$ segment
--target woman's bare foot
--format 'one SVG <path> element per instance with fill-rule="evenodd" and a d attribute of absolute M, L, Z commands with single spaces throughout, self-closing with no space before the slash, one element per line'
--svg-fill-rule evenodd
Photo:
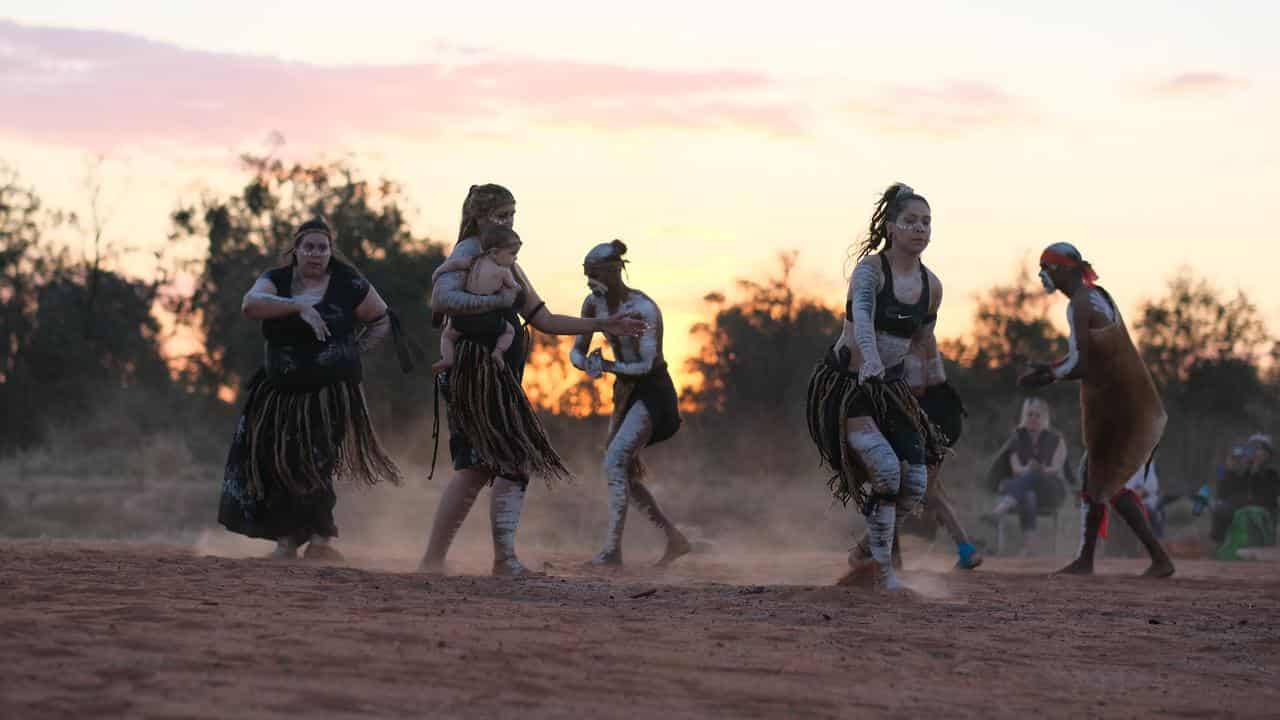
<path fill-rule="evenodd" d="M 1175 571 L 1175 567 L 1170 559 L 1167 557 L 1153 560 L 1152 563 L 1142 575 L 1144 577 L 1159 579 L 1169 577 L 1173 575 Z"/>
<path fill-rule="evenodd" d="M 869 559 L 855 560 L 851 551 L 850 564 L 850 570 L 835 582 L 837 586 L 872 588 L 876 583 L 877 566 L 875 562 Z"/>
<path fill-rule="evenodd" d="M 663 555 L 654 565 L 658 567 L 664 567 L 692 551 L 692 545 L 682 533 L 677 531 L 674 535 L 668 539 L 665 551 Z"/>
<path fill-rule="evenodd" d="M 446 565 L 443 561 L 429 560 L 424 557 L 417 566 L 416 572 L 425 574 L 438 575 L 447 575 L 448 571 Z"/>
<path fill-rule="evenodd" d="M 326 543 L 322 543 L 310 542 L 303 554 L 303 559 L 311 561 L 315 561 L 335 563 L 343 562 L 345 558 L 339 551 Z"/>
<path fill-rule="evenodd" d="M 610 552 L 603 552 L 599 553 L 583 565 L 592 568 L 607 567 L 620 567 L 624 564 L 621 550 Z"/>
<path fill-rule="evenodd" d="M 287 542 L 277 542 L 276 546 L 273 550 L 267 557 L 268 559 L 285 560 L 293 560 L 297 559 L 297 555 L 298 545 Z"/>

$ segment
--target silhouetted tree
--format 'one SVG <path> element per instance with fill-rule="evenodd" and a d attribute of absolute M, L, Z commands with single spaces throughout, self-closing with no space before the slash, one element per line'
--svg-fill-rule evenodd
<path fill-rule="evenodd" d="M 1242 291 L 1227 296 L 1185 268 L 1169 280 L 1164 296 L 1142 303 L 1135 326 L 1143 357 L 1162 391 L 1170 418 L 1161 452 L 1165 467 L 1177 471 L 1178 483 L 1184 491 L 1207 479 L 1229 444 L 1275 422 L 1276 386 L 1267 384 L 1259 368 L 1277 347 L 1256 307 Z"/>
<path fill-rule="evenodd" d="M 0 180 L 0 408 L 0 448 L 9 449 L 36 442 L 50 425 L 74 422 L 95 409 L 102 399 L 118 391 L 149 390 L 164 394 L 171 380 L 160 351 L 158 325 L 151 313 L 160 279 L 147 282 L 130 279 L 110 269 L 111 249 L 95 225 L 95 252 L 74 262 L 64 246 L 50 241 L 47 234 L 62 226 L 77 229 L 74 215 L 43 210 L 35 191 L 21 185 L 12 170 L 3 170 Z"/>

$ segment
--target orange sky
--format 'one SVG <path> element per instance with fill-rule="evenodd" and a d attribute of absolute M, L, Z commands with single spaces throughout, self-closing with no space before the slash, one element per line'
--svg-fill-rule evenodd
<path fill-rule="evenodd" d="M 368 2 L 359 14 L 322 12 L 311 3 L 231 1 L 206 11 L 141 3 L 48 2 L 0 21 L 0 156 L 57 207 L 82 208 L 85 159 L 102 153 L 112 239 L 145 250 L 164 244 L 169 210 L 203 192 L 230 192 L 243 184 L 238 153 L 264 150 L 273 130 L 287 138 L 281 154 L 307 160 L 349 156 L 362 170 L 404 183 L 418 231 L 450 242 L 467 185 L 492 181 L 508 185 L 520 199 L 516 225 L 527 243 L 521 262 L 555 311 L 574 312 L 584 295 L 580 259 L 591 245 L 617 236 L 631 245 L 631 283 L 658 298 L 667 317 L 667 354 L 676 361 L 690 353 L 687 328 L 704 315 L 703 294 L 773 270 L 778 251 L 800 250 L 800 286 L 836 306 L 843 300 L 845 248 L 861 235 L 875 194 L 892 180 L 905 180 L 931 199 L 935 241 L 924 258 L 945 282 L 942 334 L 961 334 L 968 326 L 973 293 L 1011 276 L 1018 261 L 1061 239 L 1080 246 L 1124 308 L 1132 308 L 1186 262 L 1221 286 L 1247 290 L 1270 318 L 1280 312 L 1280 285 L 1271 278 L 1280 258 L 1267 211 L 1279 205 L 1280 52 L 1268 33 L 1280 23 L 1275 5 L 1243 3 L 1188 9 L 1150 2 L 1027 9 L 1024 3 L 913 3 L 909 16 L 885 7 L 795 3 L 766 12 L 732 6 L 658 2 L 626 14 L 597 3 L 551 3 L 487 13 L 468 7 L 405 10 L 403 4 Z M 131 267 L 148 271 L 143 252 Z"/>

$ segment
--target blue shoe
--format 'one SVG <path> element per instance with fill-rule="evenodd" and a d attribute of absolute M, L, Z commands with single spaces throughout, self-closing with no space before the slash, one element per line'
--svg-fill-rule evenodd
<path fill-rule="evenodd" d="M 957 569 L 966 570 L 974 570 L 982 564 L 983 558 L 972 543 L 962 543 L 957 545 L 957 551 L 959 558 L 955 566 Z"/>

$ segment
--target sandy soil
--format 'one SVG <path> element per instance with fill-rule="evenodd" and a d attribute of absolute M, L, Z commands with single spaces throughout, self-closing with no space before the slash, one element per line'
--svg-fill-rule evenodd
<path fill-rule="evenodd" d="M 1142 562 L 1108 561 L 1094 578 L 1046 577 L 1057 561 L 993 560 L 976 574 L 917 569 L 906 575 L 917 592 L 908 598 L 818 584 L 840 573 L 843 557 L 829 554 L 741 559 L 707 554 L 666 573 L 639 569 L 605 577 L 573 570 L 580 558 L 540 556 L 553 575 L 516 581 L 477 576 L 431 577 L 408 572 L 413 558 L 351 562 L 369 569 L 208 556 L 158 544 L 0 541 L 0 718 L 568 717 L 1003 717 L 1273 716 L 1280 712 L 1280 564 L 1183 561 L 1173 581 L 1136 580 Z"/>

